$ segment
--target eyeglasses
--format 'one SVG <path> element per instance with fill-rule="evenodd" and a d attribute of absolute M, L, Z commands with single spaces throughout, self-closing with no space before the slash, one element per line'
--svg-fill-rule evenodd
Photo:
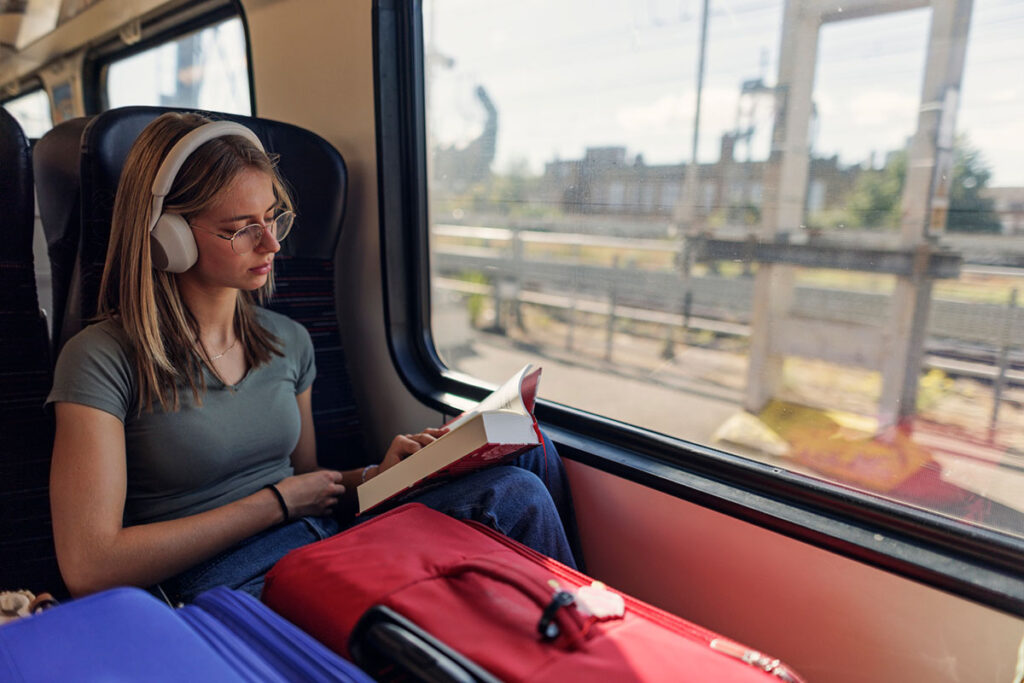
<path fill-rule="evenodd" d="M 210 234 L 221 239 L 229 241 L 232 249 L 236 254 L 241 255 L 248 253 L 255 249 L 262 241 L 265 231 L 269 231 L 279 243 L 285 239 L 293 226 L 295 215 L 294 211 L 283 211 L 265 224 L 255 223 L 247 225 L 239 229 L 229 236 L 189 223 L 190 227 Z"/>

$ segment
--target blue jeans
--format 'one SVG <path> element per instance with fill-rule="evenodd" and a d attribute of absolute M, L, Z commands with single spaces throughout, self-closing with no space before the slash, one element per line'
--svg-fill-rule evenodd
<path fill-rule="evenodd" d="M 513 460 L 511 464 L 479 470 L 447 484 L 427 491 L 404 502 L 418 502 L 458 519 L 474 520 L 485 524 L 541 553 L 572 567 L 577 567 L 574 555 L 579 556 L 578 536 L 570 491 L 562 462 L 550 440 L 544 434 L 544 446 L 531 449 Z M 360 516 L 354 523 L 365 521 Z"/>
<path fill-rule="evenodd" d="M 226 586 L 244 591 L 258 598 L 262 590 L 265 575 L 276 562 L 291 550 L 329 537 L 339 530 L 338 522 L 329 517 L 305 517 L 284 525 L 273 527 L 249 538 L 209 560 L 187 570 L 151 588 L 151 592 L 174 605 L 191 602 L 202 593 L 217 586 Z"/>
<path fill-rule="evenodd" d="M 419 502 L 458 519 L 471 519 L 487 525 L 544 554 L 575 568 L 574 549 L 578 557 L 578 538 L 570 492 L 562 463 L 553 445 L 545 436 L 545 446 L 531 449 L 507 465 L 480 470 L 402 502 Z M 341 523 L 332 518 L 305 518 L 261 532 L 205 562 L 153 587 L 152 592 L 174 604 L 189 602 L 202 593 L 216 586 L 225 585 L 259 597 L 266 572 L 282 557 L 293 549 L 324 539 L 339 531 L 370 519 L 375 515 L 364 515 Z"/>

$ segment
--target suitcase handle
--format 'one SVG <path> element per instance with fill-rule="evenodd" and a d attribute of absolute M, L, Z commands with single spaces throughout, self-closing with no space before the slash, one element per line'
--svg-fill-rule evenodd
<path fill-rule="evenodd" d="M 550 587 L 527 573 L 507 564 L 485 557 L 476 557 L 451 565 L 441 571 L 440 576 L 452 578 L 467 574 L 479 574 L 512 587 L 531 600 L 539 609 L 539 620 L 557 624 L 559 632 L 566 635 L 566 644 L 568 651 L 583 648 L 584 640 L 581 621 L 577 610 L 549 609 L 555 602 L 553 598 L 563 591 L 559 590 L 552 591 Z"/>

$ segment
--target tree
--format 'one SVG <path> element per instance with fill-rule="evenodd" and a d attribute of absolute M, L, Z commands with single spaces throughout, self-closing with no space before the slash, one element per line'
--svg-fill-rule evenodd
<path fill-rule="evenodd" d="M 953 232 L 999 233 L 1001 225 L 995 212 L 993 199 L 981 196 L 991 176 L 991 172 L 984 164 L 980 151 L 971 147 L 965 136 L 959 136 L 954 145 L 954 159 L 950 189 L 950 202 L 946 230 Z M 898 228 L 900 224 L 902 194 L 906 179 L 907 153 L 902 150 L 888 155 L 886 166 L 879 170 L 868 170 L 861 173 L 848 200 L 845 213 L 841 221 L 851 227 L 886 228 Z"/>
<path fill-rule="evenodd" d="M 906 176 L 907 158 L 906 152 L 902 150 L 890 154 L 883 169 L 865 171 L 859 176 L 847 204 L 850 227 L 896 228 L 900 225 L 901 198 Z"/>
<path fill-rule="evenodd" d="M 950 189 L 950 208 L 948 213 L 946 230 L 952 232 L 999 233 L 1001 229 L 1001 224 L 994 210 L 994 199 L 981 196 L 981 191 L 986 187 L 991 175 L 989 168 L 985 167 L 979 151 L 968 147 L 964 138 L 958 138 L 957 144 L 954 148 L 953 179 Z"/>

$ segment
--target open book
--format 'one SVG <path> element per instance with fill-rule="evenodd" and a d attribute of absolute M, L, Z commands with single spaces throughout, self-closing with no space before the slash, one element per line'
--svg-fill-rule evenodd
<path fill-rule="evenodd" d="M 384 502 L 440 479 L 454 477 L 484 467 L 501 463 L 540 443 L 533 411 L 541 369 L 528 364 L 477 405 L 448 424 L 449 431 L 438 439 L 356 488 L 360 514 Z"/>

